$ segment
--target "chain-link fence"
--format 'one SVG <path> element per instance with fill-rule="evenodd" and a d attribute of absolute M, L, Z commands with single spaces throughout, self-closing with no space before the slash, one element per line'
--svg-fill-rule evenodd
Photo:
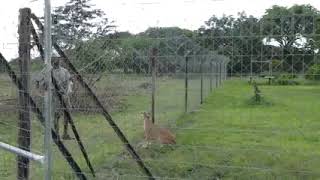
<path fill-rule="evenodd" d="M 29 15 L 20 15 L 18 43 L 4 42 L 17 52 L 16 58 L 6 58 L 7 54 L 1 55 L 0 94 L 0 142 L 31 152 L 42 157 L 48 148 L 52 149 L 52 179 L 224 179 L 274 179 L 317 179 L 319 172 L 315 169 L 320 161 L 314 148 L 318 147 L 317 129 L 317 107 L 319 68 L 319 44 L 320 32 L 319 11 L 309 6 L 295 6 L 291 8 L 269 10 L 261 17 L 247 16 L 244 12 L 234 16 L 212 17 L 195 31 L 173 27 L 150 27 L 142 33 L 116 32 L 115 27 L 98 8 L 91 11 L 87 1 L 71 1 L 65 5 L 53 9 L 52 41 L 52 70 L 45 65 L 45 28 L 41 13 L 28 9 L 21 10 Z M 38 163 L 0 149 L 0 179 L 45 179 L 45 167 Z M 51 105 L 52 109 L 51 129 L 53 142 L 51 146 L 44 146 L 46 113 Z M 51 101 L 45 101 L 48 91 L 52 92 Z M 44 4 L 40 3 L 33 7 L 41 9 Z M 99 17 L 90 21 L 83 20 L 94 16 Z M 50 89 L 48 75 L 53 79 Z"/>

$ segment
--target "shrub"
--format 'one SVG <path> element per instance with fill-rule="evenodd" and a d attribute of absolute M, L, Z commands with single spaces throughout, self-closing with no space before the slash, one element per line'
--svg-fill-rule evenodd
<path fill-rule="evenodd" d="M 315 64 L 311 66 L 306 73 L 305 78 L 311 80 L 320 80 L 320 64 Z"/>
<path fill-rule="evenodd" d="M 297 78 L 297 75 L 295 74 L 281 74 L 276 77 L 278 79 L 293 79 Z"/>
<path fill-rule="evenodd" d="M 268 106 L 272 105 L 272 103 L 266 100 L 258 86 L 258 84 L 254 81 L 253 80 L 252 85 L 254 92 L 254 96 L 249 99 L 246 104 L 251 105 L 249 106 L 254 106 L 259 105 Z"/>
<path fill-rule="evenodd" d="M 282 74 L 278 76 L 275 79 L 273 84 L 282 85 L 299 85 L 299 82 L 293 79 L 297 78 L 297 75 L 293 74 Z"/>
<path fill-rule="evenodd" d="M 259 89 L 257 84 L 256 83 L 255 81 L 253 84 L 254 92 L 255 96 L 254 94 L 254 99 L 258 104 L 261 100 L 261 93 L 260 89 Z"/>
<path fill-rule="evenodd" d="M 299 85 L 299 82 L 296 81 L 291 79 L 278 79 L 277 81 L 276 79 L 276 84 L 281 85 Z"/>

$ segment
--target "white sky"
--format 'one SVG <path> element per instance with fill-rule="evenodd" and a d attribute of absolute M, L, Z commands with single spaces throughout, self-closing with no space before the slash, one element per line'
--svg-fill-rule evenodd
<path fill-rule="evenodd" d="M 143 31 L 149 27 L 159 26 L 164 27 L 176 26 L 189 29 L 197 29 L 207 20 L 213 15 L 221 16 L 223 14 L 232 15 L 236 15 L 237 12 L 244 11 L 249 15 L 261 16 L 265 11 L 265 9 L 269 8 L 273 5 L 290 6 L 294 4 L 310 4 L 320 10 L 320 0 L 92 0 L 92 4 L 96 4 L 96 7 L 104 10 L 109 18 L 115 21 L 115 25 L 118 26 L 117 30 L 122 31 L 128 31 L 135 33 Z M 43 13 L 43 4 L 44 0 L 5 0 L 0 7 L 0 51 L 8 59 L 12 58 L 17 56 L 17 30 L 18 14 L 19 8 L 29 7 L 40 17 Z M 53 7 L 64 4 L 70 0 L 51 0 Z"/>

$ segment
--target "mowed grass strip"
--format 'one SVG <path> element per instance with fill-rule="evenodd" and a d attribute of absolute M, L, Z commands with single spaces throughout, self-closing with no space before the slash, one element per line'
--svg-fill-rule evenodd
<path fill-rule="evenodd" d="M 174 150 L 182 153 L 174 152 L 172 156 L 166 155 L 169 159 L 177 159 L 176 164 L 190 164 L 191 169 L 199 169 L 185 177 L 194 177 L 203 171 L 203 175 L 208 177 L 216 177 L 248 179 L 248 178 L 261 179 L 266 179 L 274 177 L 283 179 L 306 178 L 320 178 L 320 173 L 318 169 L 320 163 L 319 152 L 316 150 L 320 148 L 319 139 L 320 111 L 319 113 L 320 101 L 319 86 L 306 85 L 296 86 L 271 86 L 263 85 L 258 87 L 261 89 L 264 103 L 260 105 L 254 105 L 250 102 L 253 95 L 253 89 L 246 81 L 234 80 L 229 80 L 223 87 L 216 90 L 206 101 L 199 111 L 185 116 L 179 120 L 180 128 L 178 131 L 178 142 L 181 146 Z M 187 147 L 191 148 L 192 155 L 195 160 L 190 162 L 190 158 L 183 153 Z"/>

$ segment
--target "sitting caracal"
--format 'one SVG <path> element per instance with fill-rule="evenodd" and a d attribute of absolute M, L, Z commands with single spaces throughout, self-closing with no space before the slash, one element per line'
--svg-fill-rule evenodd
<path fill-rule="evenodd" d="M 152 122 L 149 113 L 144 112 L 144 127 L 145 139 L 148 141 L 152 141 L 152 140 L 160 142 L 162 144 L 176 144 L 176 140 L 175 142 L 176 137 L 175 136 L 169 129 L 158 127 L 154 124 Z"/>

